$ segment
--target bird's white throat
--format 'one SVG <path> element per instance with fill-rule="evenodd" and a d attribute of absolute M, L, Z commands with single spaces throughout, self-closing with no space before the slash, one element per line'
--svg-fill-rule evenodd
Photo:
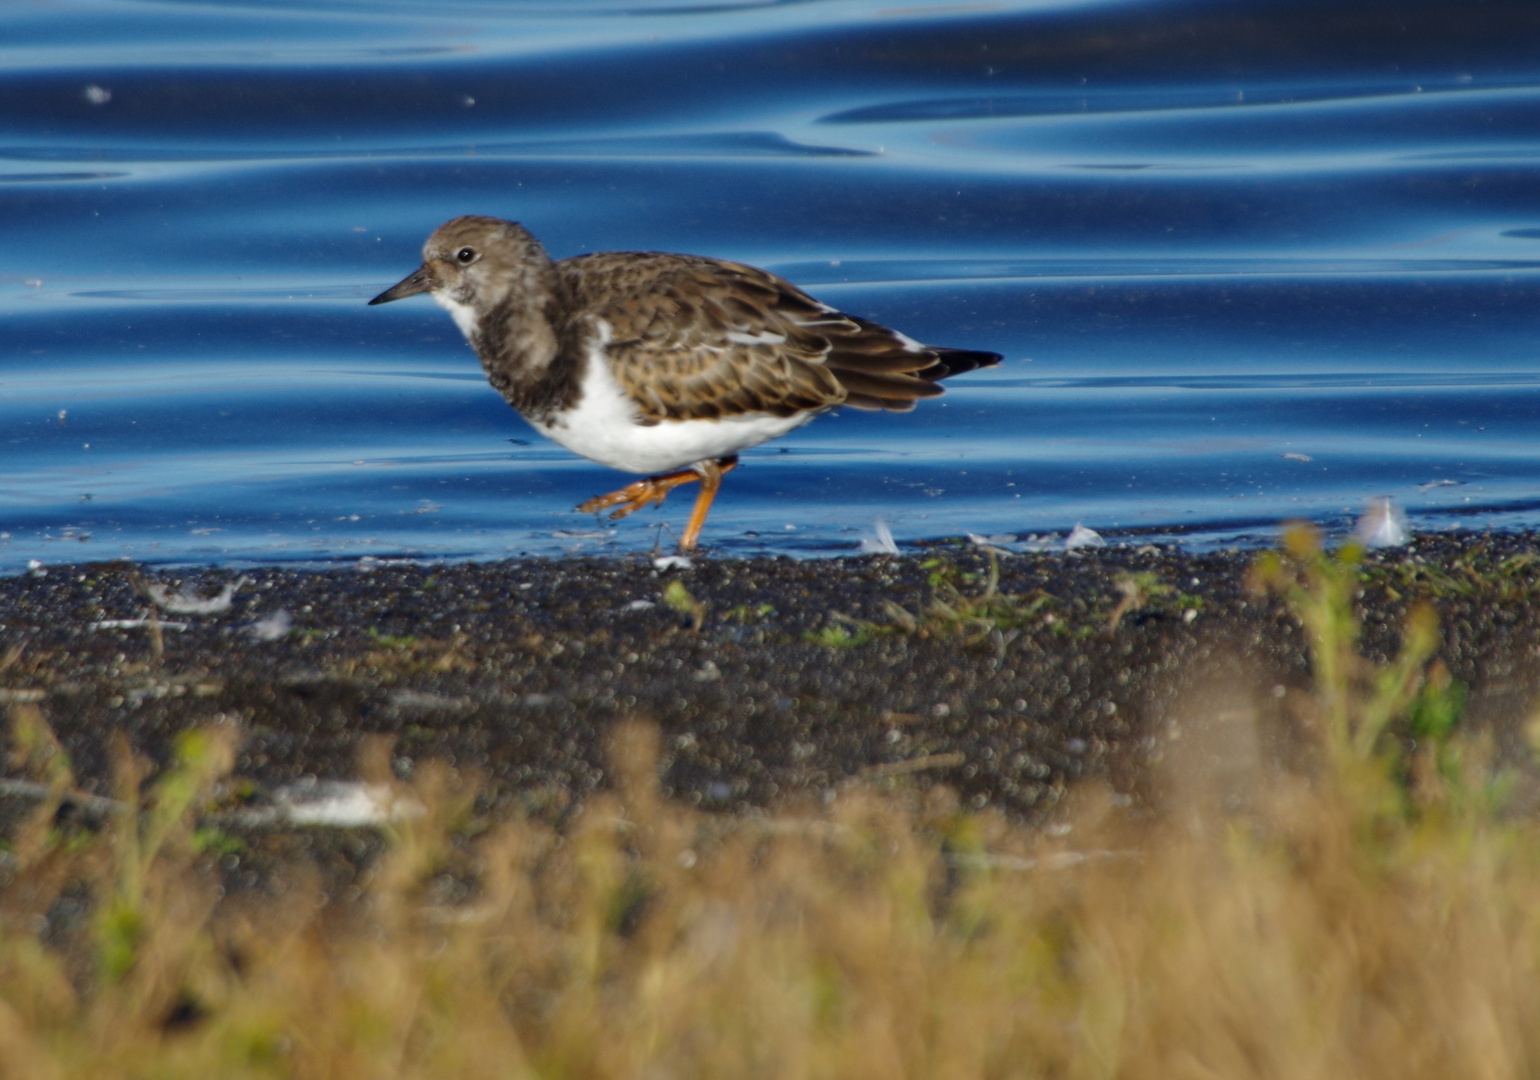
<path fill-rule="evenodd" d="M 436 290 L 431 293 L 434 300 L 450 314 L 466 339 L 474 345 L 473 335 L 478 325 L 478 314 L 472 306 L 460 302 L 449 296 L 446 292 Z"/>

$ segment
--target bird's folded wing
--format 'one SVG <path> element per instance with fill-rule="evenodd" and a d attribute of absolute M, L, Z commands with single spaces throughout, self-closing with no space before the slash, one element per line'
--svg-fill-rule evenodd
<path fill-rule="evenodd" d="M 700 257 L 653 254 L 610 263 L 615 272 L 596 274 L 587 256 L 580 283 L 598 303 L 581 305 L 609 325 L 608 355 L 615 378 L 636 401 L 644 417 L 657 420 L 707 419 L 753 412 L 784 416 L 846 404 L 864 408 L 908 409 L 917 399 L 942 393 L 927 377 L 937 366 L 938 353 L 876 324 L 843 314 L 812 299 L 782 278 L 749 266 Z"/>

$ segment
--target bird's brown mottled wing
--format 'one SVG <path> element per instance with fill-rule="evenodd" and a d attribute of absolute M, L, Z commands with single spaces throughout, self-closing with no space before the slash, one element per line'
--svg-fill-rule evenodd
<path fill-rule="evenodd" d="M 576 308 L 609 324 L 613 331 L 607 348 L 614 376 L 638 404 L 643 416 L 656 420 L 703 419 L 757 412 L 783 416 L 845 404 L 866 409 L 909 410 L 916 399 L 941 394 L 933 380 L 1000 360 L 993 354 L 930 349 L 873 323 L 841 313 L 818 302 L 779 277 L 750 266 L 701 257 L 650 253 L 608 253 L 567 260 L 559 264 L 570 287 L 582 293 Z"/>

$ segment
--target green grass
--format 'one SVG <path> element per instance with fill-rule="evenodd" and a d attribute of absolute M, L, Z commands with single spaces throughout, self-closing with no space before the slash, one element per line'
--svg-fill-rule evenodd
<path fill-rule="evenodd" d="M 1000 650 L 1025 631 L 1041 627 L 1071 638 L 1084 638 L 1100 632 L 1113 633 L 1126 615 L 1144 611 L 1181 616 L 1202 609 L 1202 598 L 1181 592 L 1149 572 L 1124 573 L 1117 582 L 1117 595 L 1107 598 L 1105 607 L 1076 603 L 1070 608 L 1042 589 L 1020 594 L 1001 591 L 998 555 L 990 549 L 986 571 L 966 572 L 950 559 L 939 556 L 924 560 L 930 599 L 913 610 L 892 600 L 884 600 L 882 620 L 864 620 L 841 614 L 832 614 L 828 627 L 804 635 L 806 640 L 832 647 L 851 647 L 888 635 L 956 640 L 966 647 L 991 646 Z"/>
<path fill-rule="evenodd" d="M 876 632 L 871 624 L 852 619 L 847 619 L 835 616 L 826 627 L 804 633 L 804 639 L 814 644 L 830 648 L 851 648 L 867 644 L 876 636 Z"/>
<path fill-rule="evenodd" d="M 696 599 L 679 580 L 671 580 L 662 594 L 663 603 L 676 612 L 689 617 L 692 629 L 698 631 L 702 628 L 707 612 L 707 606 Z"/>
<path fill-rule="evenodd" d="M 1055 598 L 1040 590 L 1023 596 L 1000 592 L 998 557 L 990 551 L 987 571 L 981 574 L 966 572 L 945 556 L 926 559 L 921 566 L 928 570 L 929 601 L 913 611 L 892 600 L 883 600 L 884 621 L 858 619 L 844 614 L 832 614 L 828 627 L 804 635 L 806 640 L 831 647 L 849 647 L 865 644 L 880 636 L 899 634 L 919 637 L 959 639 L 968 648 L 989 642 L 1001 647 L 1027 627 L 1054 623 Z"/>
<path fill-rule="evenodd" d="M 1429 562 L 1415 555 L 1408 558 L 1393 558 L 1365 565 L 1362 572 L 1365 586 L 1382 588 L 1391 599 L 1412 598 L 1432 601 L 1479 596 L 1488 602 L 1503 603 L 1532 602 L 1540 598 L 1540 557 L 1528 552 L 1503 556 L 1495 555 L 1485 543 L 1478 543 L 1443 562 Z"/>

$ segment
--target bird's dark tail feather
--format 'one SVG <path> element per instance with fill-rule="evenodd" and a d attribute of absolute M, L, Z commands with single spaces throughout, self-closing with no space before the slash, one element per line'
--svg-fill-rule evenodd
<path fill-rule="evenodd" d="M 938 355 L 938 361 L 919 371 L 914 372 L 915 377 L 934 382 L 956 375 L 979 369 L 996 366 L 1004 359 L 1001 355 L 990 352 L 953 349 L 931 346 Z"/>

